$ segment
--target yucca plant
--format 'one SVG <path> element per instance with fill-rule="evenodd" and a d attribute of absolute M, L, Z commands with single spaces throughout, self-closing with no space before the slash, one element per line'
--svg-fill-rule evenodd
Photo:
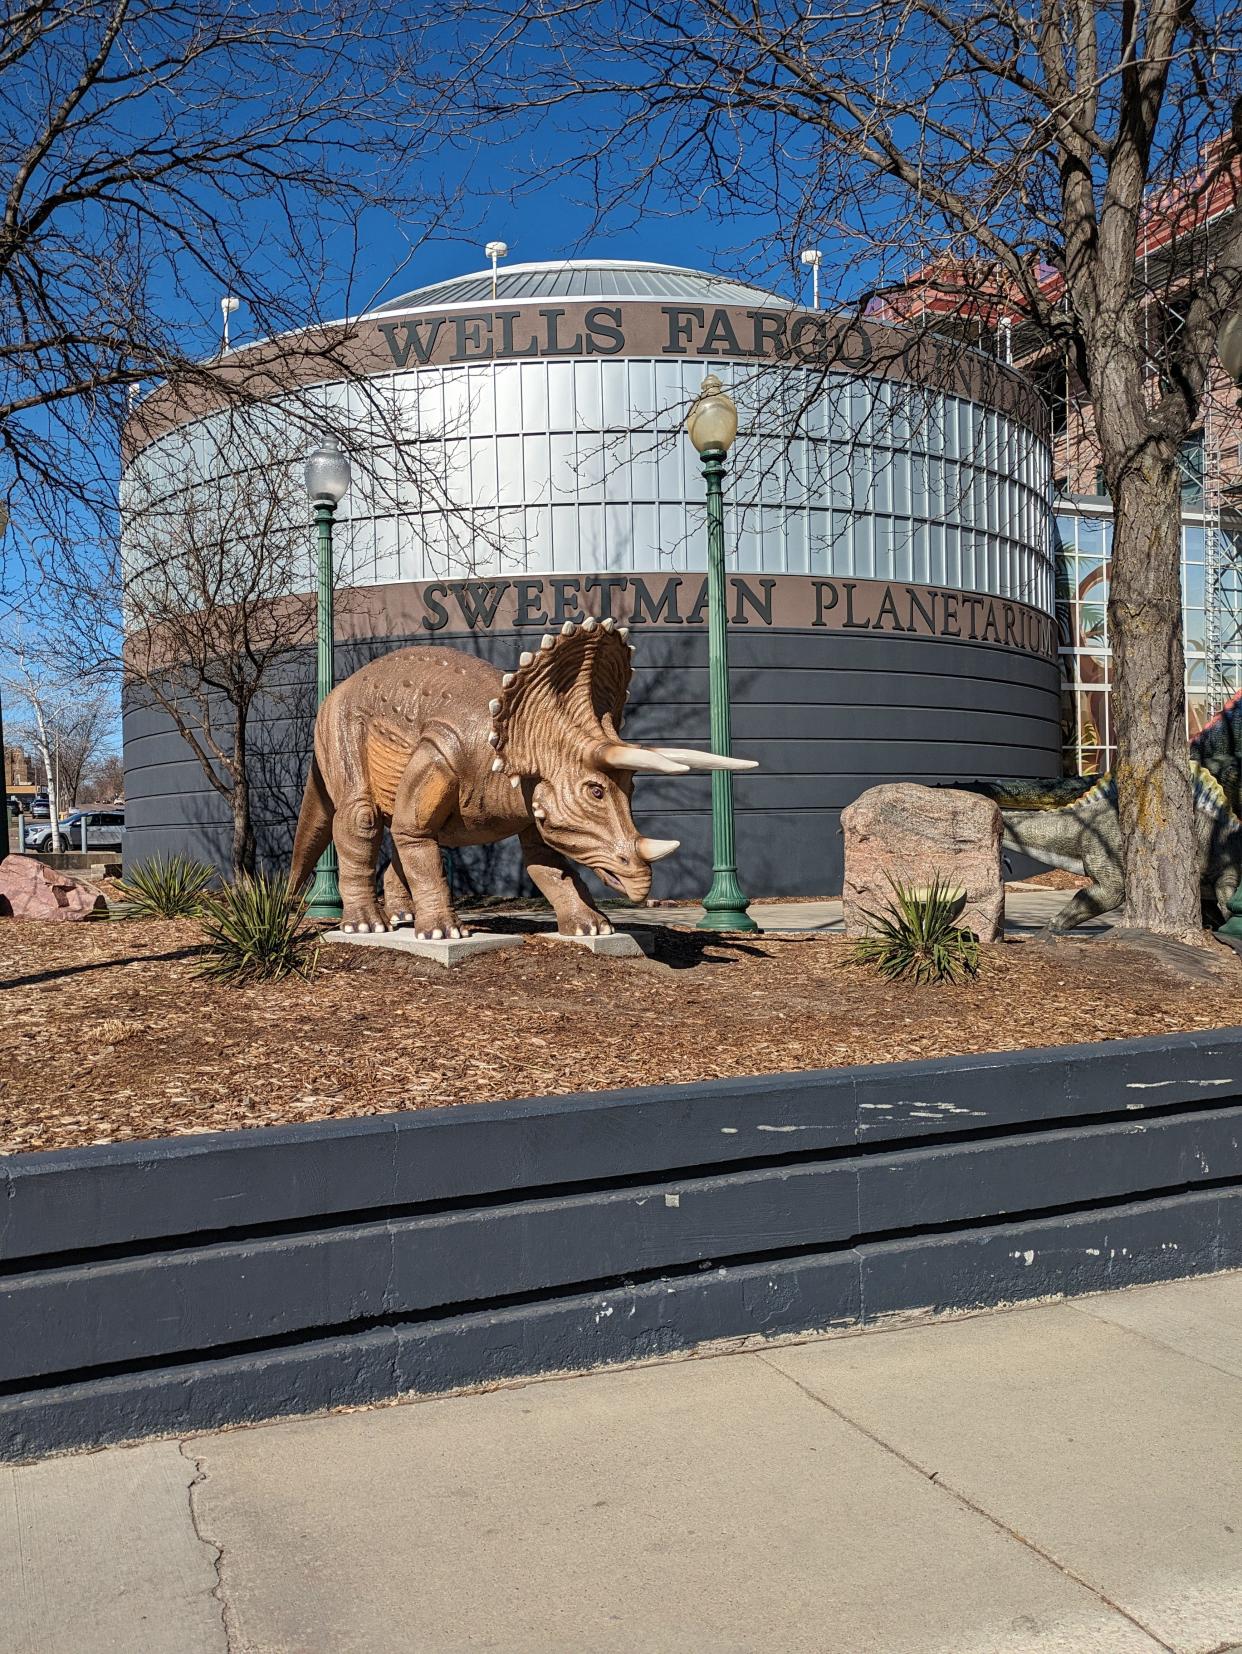
<path fill-rule="evenodd" d="M 874 929 L 855 943 L 853 961 L 873 967 L 891 981 L 909 977 L 919 984 L 935 982 L 957 983 L 977 975 L 980 959 L 980 944 L 974 933 L 956 925 L 965 904 L 965 893 L 937 876 L 928 887 L 906 886 L 890 878 L 893 894 L 886 914 L 864 914 Z"/>
<path fill-rule="evenodd" d="M 126 917 L 190 918 L 198 916 L 204 892 L 214 876 L 213 868 L 183 855 L 164 856 L 156 855 L 136 867 L 128 879 L 119 881 L 122 911 Z"/>
<path fill-rule="evenodd" d="M 314 969 L 318 955 L 317 933 L 305 923 L 308 893 L 294 891 L 286 877 L 261 874 L 242 877 L 202 900 L 201 923 L 208 944 L 200 968 L 202 974 L 224 981 L 273 980 L 289 974 L 308 976 Z"/>

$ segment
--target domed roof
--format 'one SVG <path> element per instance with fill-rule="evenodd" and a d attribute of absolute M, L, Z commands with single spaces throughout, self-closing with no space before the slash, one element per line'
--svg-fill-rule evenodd
<path fill-rule="evenodd" d="M 500 266 L 496 276 L 496 299 L 508 301 L 537 299 L 612 300 L 686 300 L 715 305 L 793 305 L 789 299 L 753 284 L 689 268 L 627 260 L 567 260 Z M 493 300 L 491 268 L 417 289 L 377 306 L 377 313 L 488 303 Z"/>

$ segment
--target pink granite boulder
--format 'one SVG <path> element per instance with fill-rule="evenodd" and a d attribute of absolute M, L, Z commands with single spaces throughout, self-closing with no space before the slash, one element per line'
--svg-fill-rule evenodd
<path fill-rule="evenodd" d="M 987 942 L 999 938 L 1004 928 L 1004 889 L 1001 859 L 1002 822 L 997 804 L 979 795 L 947 788 L 930 788 L 910 783 L 872 787 L 842 812 L 845 866 L 843 896 L 846 935 L 860 937 L 868 931 L 867 913 L 885 913 L 892 899 L 891 879 L 905 886 L 927 887 L 935 878 L 964 892 L 966 902 L 957 923 Z"/>
<path fill-rule="evenodd" d="M 0 915 L 20 919 L 79 920 L 88 919 L 95 912 L 106 911 L 107 903 L 102 893 L 92 886 L 67 874 L 51 868 L 31 856 L 11 855 L 0 862 Z"/>

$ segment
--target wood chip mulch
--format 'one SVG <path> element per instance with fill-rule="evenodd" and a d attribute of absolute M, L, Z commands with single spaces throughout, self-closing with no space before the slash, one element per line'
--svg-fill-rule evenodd
<path fill-rule="evenodd" d="M 0 920 L 0 1152 L 6 1153 L 586 1090 L 1100 1040 L 1229 1025 L 1236 1021 L 1242 966 L 1229 955 L 1207 983 L 1196 983 L 1151 956 L 1108 941 L 1012 942 L 987 946 L 978 980 L 960 987 L 892 985 L 849 961 L 849 943 L 839 937 L 716 939 L 683 929 L 660 928 L 652 961 L 612 960 L 535 936 L 520 949 L 483 955 L 451 971 L 379 950 L 325 946 L 314 977 L 238 987 L 209 983 L 195 972 L 200 933 L 190 922 L 38 923 Z"/>

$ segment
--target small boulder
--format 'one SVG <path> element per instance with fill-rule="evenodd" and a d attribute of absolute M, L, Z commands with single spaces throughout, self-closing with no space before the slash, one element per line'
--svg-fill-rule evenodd
<path fill-rule="evenodd" d="M 102 893 L 92 886 L 26 855 L 10 855 L 0 862 L 0 915 L 20 919 L 79 920 L 88 919 L 95 912 L 106 911 L 107 903 Z"/>
<path fill-rule="evenodd" d="M 928 887 L 938 875 L 942 883 L 966 893 L 958 923 L 985 941 L 998 940 L 1004 928 L 1004 888 L 1001 860 L 1002 821 L 997 805 L 983 796 L 947 788 L 931 788 L 911 783 L 872 787 L 842 812 L 845 865 L 843 899 L 846 936 L 860 937 L 868 931 L 867 913 L 885 914 L 894 896 L 889 878 L 903 886 Z"/>

